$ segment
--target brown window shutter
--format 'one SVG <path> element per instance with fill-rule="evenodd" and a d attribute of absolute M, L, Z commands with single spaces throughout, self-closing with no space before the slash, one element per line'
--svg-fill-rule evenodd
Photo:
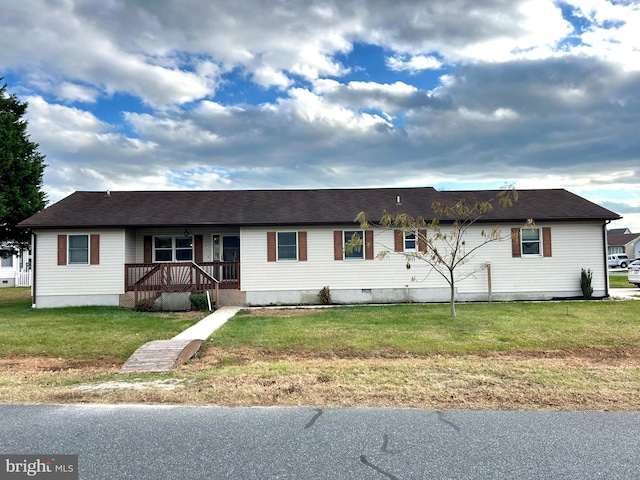
<path fill-rule="evenodd" d="M 307 231 L 298 231 L 298 261 L 307 261 Z"/>
<path fill-rule="evenodd" d="M 57 265 L 67 265 L 67 235 L 58 235 L 57 242 L 58 253 L 57 257 Z"/>
<path fill-rule="evenodd" d="M 151 236 L 144 236 L 144 255 L 143 259 L 144 263 L 152 263 L 152 241 L 153 241 Z"/>
<path fill-rule="evenodd" d="M 427 243 L 426 239 L 427 231 L 423 229 L 418 231 L 418 236 L 417 241 L 418 251 L 421 252 L 426 253 L 428 249 L 427 247 Z"/>
<path fill-rule="evenodd" d="M 276 262 L 276 232 L 267 232 L 267 262 Z"/>
<path fill-rule="evenodd" d="M 90 265 L 99 265 L 100 261 L 100 234 L 90 234 Z"/>
<path fill-rule="evenodd" d="M 404 235 L 403 231 L 399 230 L 394 230 L 394 251 L 397 252 L 403 252 L 404 250 Z"/>
<path fill-rule="evenodd" d="M 521 257 L 521 245 L 520 228 L 511 228 L 512 251 L 512 257 Z"/>
<path fill-rule="evenodd" d="M 342 239 L 343 233 L 342 231 L 334 231 L 334 260 L 343 260 L 344 256 L 343 255 L 343 243 Z"/>
<path fill-rule="evenodd" d="M 203 263 L 203 236 L 201 235 L 195 235 L 194 238 L 194 260 L 196 264 L 200 264 Z"/>
<path fill-rule="evenodd" d="M 373 230 L 367 230 L 364 232 L 365 250 L 365 260 L 373 260 L 374 256 L 374 249 Z"/>
<path fill-rule="evenodd" d="M 543 257 L 552 257 L 551 231 L 551 227 L 542 227 L 543 250 Z"/>

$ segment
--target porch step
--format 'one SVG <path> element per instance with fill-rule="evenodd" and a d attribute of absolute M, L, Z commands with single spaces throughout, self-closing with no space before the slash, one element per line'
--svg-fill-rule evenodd
<path fill-rule="evenodd" d="M 199 349 L 204 340 L 184 339 L 173 339 L 169 340 L 159 340 L 148 342 L 137 349 L 121 368 L 120 373 L 149 372 L 165 372 L 189 360 Z"/>

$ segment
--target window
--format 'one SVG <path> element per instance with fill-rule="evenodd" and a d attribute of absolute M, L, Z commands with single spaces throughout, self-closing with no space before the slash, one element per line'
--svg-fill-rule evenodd
<path fill-rule="evenodd" d="M 89 235 L 68 235 L 68 264 L 71 265 L 76 264 L 85 265 L 89 264 Z"/>
<path fill-rule="evenodd" d="M 188 261 L 192 261 L 193 257 L 193 240 L 192 236 L 156 236 L 154 239 L 154 262 L 166 262 L 177 261 L 181 262 Z"/>
<path fill-rule="evenodd" d="M 521 231 L 522 253 L 523 256 L 541 256 L 541 247 L 540 228 L 522 228 Z"/>
<path fill-rule="evenodd" d="M 186 237 L 175 237 L 175 255 L 176 261 L 191 261 L 193 258 L 193 241 L 191 235 Z"/>
<path fill-rule="evenodd" d="M 9 256 L 5 257 L 2 257 L 0 261 L 0 266 L 3 267 L 13 267 L 13 257 L 10 253 L 6 252 L 1 252 L 5 254 L 8 253 Z"/>
<path fill-rule="evenodd" d="M 353 248 L 345 248 L 344 255 L 345 259 L 364 259 L 363 238 L 363 230 L 358 230 L 356 231 L 344 231 L 343 237 L 344 245 L 347 246 L 350 241 Z"/>
<path fill-rule="evenodd" d="M 404 251 L 407 252 L 413 252 L 417 251 L 417 237 L 415 232 L 405 232 L 404 235 Z"/>
<path fill-rule="evenodd" d="M 277 232 L 277 261 L 297 260 L 297 254 L 298 250 L 297 245 L 297 232 Z"/>

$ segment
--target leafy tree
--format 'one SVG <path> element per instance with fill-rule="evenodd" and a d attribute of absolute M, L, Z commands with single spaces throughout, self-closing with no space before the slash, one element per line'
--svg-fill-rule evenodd
<path fill-rule="evenodd" d="M 494 226 L 489 230 L 481 230 L 482 241 L 470 247 L 466 244 L 466 237 L 470 229 L 491 211 L 496 203 L 502 207 L 511 207 L 518 197 L 517 193 L 512 187 L 502 190 L 490 199 L 469 205 L 464 197 L 450 205 L 435 200 L 431 206 L 434 213 L 433 218 L 429 223 L 421 216 L 413 217 L 407 214 L 392 214 L 384 210 L 378 227 L 414 233 L 419 251 L 402 253 L 407 261 L 407 268 L 411 268 L 410 261 L 423 261 L 447 282 L 450 288 L 450 317 L 456 317 L 455 298 L 455 288 L 458 282 L 463 280 L 486 268 L 486 264 L 461 271 L 460 267 L 468 262 L 475 252 L 489 243 L 510 238 L 510 234 L 503 236 L 499 225 Z M 360 224 L 361 228 L 370 228 L 371 224 L 365 212 L 360 212 L 354 221 Z M 346 250 L 358 248 L 362 240 L 355 237 L 345 245 Z M 378 258 L 384 258 L 390 255 L 391 250 L 386 249 L 377 254 Z"/>
<path fill-rule="evenodd" d="M 5 82 L 0 88 L 0 244 L 10 247 L 11 250 L 3 250 L 6 254 L 28 246 L 30 238 L 29 233 L 16 227 L 18 223 L 43 209 L 46 204 L 46 198 L 42 190 L 42 179 L 45 166 L 43 162 L 45 156 L 38 152 L 38 144 L 30 141 L 27 132 L 27 121 L 23 119 L 28 106 L 27 102 L 20 102 L 14 94 L 6 94 L 7 85 Z"/>

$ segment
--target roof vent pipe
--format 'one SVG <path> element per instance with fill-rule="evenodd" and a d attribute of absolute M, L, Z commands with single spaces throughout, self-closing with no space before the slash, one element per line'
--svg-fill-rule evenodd
<path fill-rule="evenodd" d="M 401 205 L 402 203 L 401 204 L 401 199 L 400 195 L 397 195 L 396 198 L 396 203 L 397 205 Z"/>

